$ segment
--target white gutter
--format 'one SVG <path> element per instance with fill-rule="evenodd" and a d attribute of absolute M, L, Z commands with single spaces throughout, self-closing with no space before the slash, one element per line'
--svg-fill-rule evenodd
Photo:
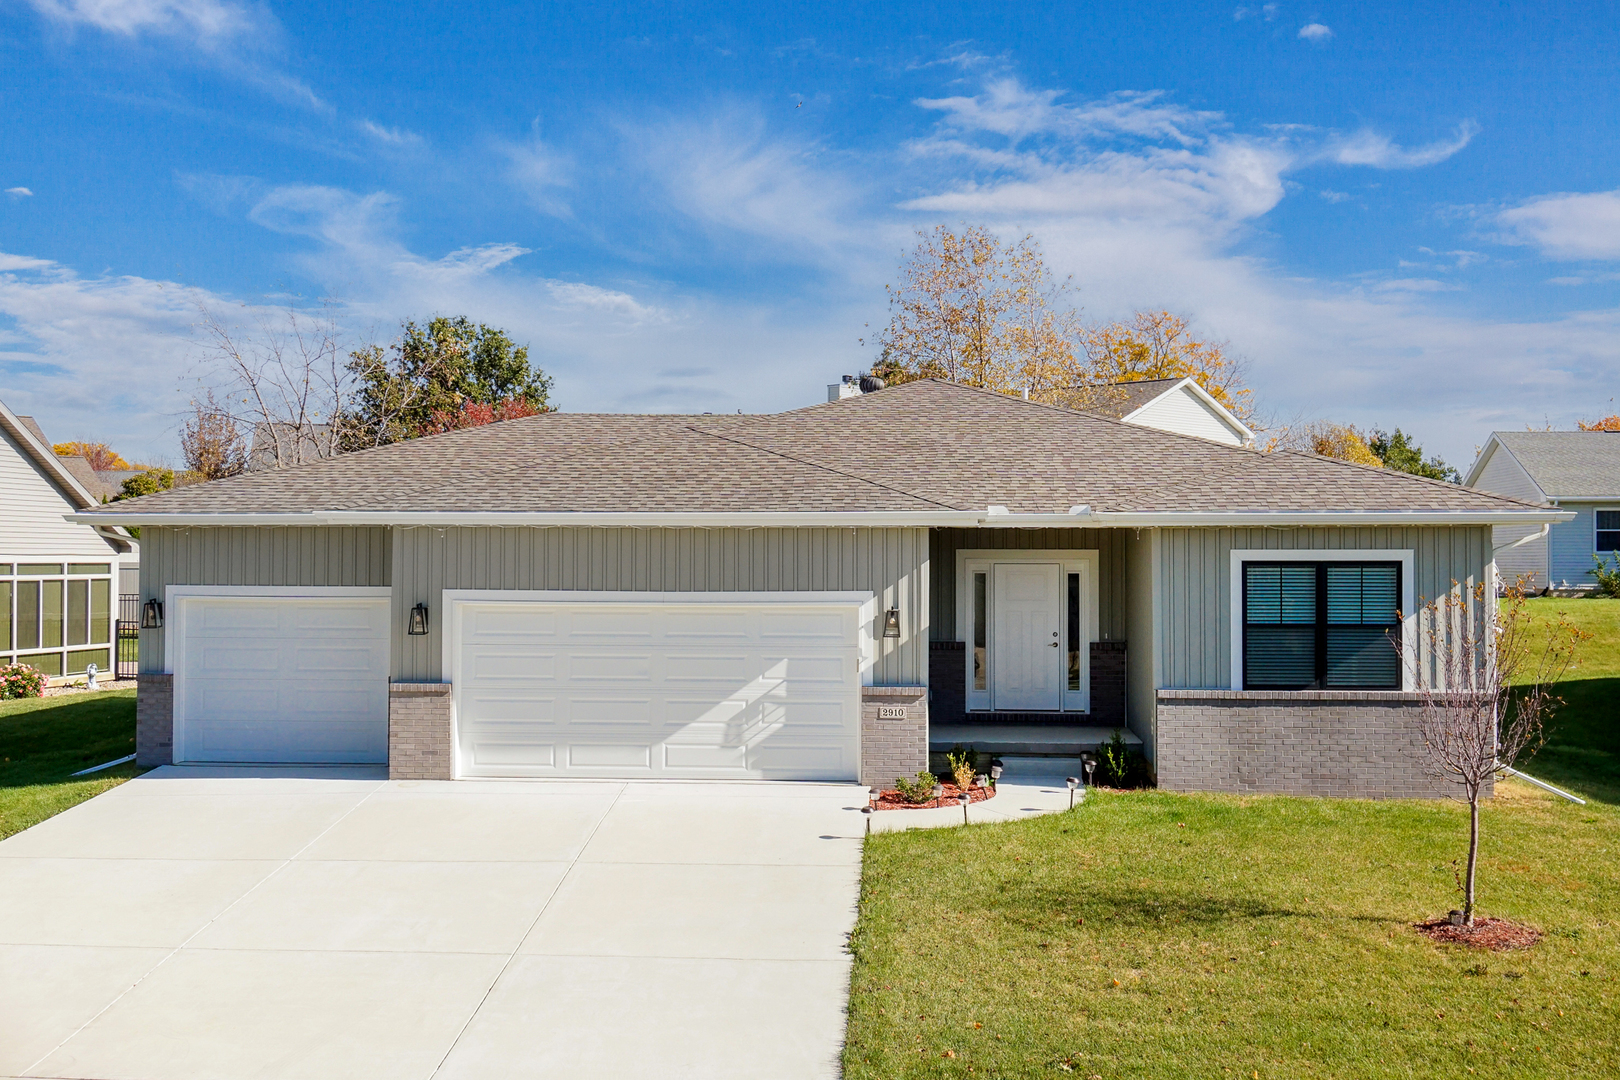
<path fill-rule="evenodd" d="M 1493 546 L 1493 553 L 1509 550 L 1517 547 L 1548 536 L 1550 532 L 1550 523 L 1544 523 L 1538 532 L 1527 535 L 1515 541 L 1499 546 Z"/>
<path fill-rule="evenodd" d="M 1522 511 L 1240 511 L 1099 512 L 1079 504 L 1066 513 L 1014 513 L 999 505 L 980 511 L 950 510 L 851 512 L 505 512 L 318 511 L 278 513 L 178 512 L 83 512 L 65 515 L 67 521 L 97 525 L 215 526 L 317 526 L 358 525 L 451 527 L 470 526 L 688 527 L 925 527 L 936 526 L 1018 528 L 1087 525 L 1114 527 L 1414 526 L 1419 525 L 1523 525 L 1571 520 L 1574 513 L 1553 509 L 1529 509 Z"/>

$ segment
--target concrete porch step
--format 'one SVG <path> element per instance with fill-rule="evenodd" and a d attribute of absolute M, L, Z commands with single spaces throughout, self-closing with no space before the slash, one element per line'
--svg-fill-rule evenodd
<path fill-rule="evenodd" d="M 1086 725 L 969 723 L 935 723 L 930 725 L 929 748 L 931 752 L 947 752 L 956 744 L 970 746 L 980 753 L 1002 756 L 1077 757 L 1083 753 L 1094 752 L 1110 741 L 1116 728 Z M 1143 741 L 1129 730 L 1123 730 L 1123 738 L 1128 747 L 1140 749 Z"/>

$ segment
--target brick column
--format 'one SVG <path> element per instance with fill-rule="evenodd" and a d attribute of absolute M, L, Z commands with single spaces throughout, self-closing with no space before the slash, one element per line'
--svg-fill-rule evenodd
<path fill-rule="evenodd" d="M 173 764 L 173 675 L 165 673 L 140 673 L 137 678 L 136 723 L 136 765 L 145 768 Z"/>
<path fill-rule="evenodd" d="M 1127 643 L 1123 641 L 1100 641 L 1090 643 L 1090 721 L 1093 725 L 1124 728 L 1127 722 L 1126 703 L 1126 677 Z"/>
<path fill-rule="evenodd" d="M 389 706 L 389 779 L 452 780 L 451 683 L 409 683 L 391 682 L 390 687 Z"/>
<path fill-rule="evenodd" d="M 868 786 L 892 787 L 897 777 L 909 777 L 926 768 L 928 757 L 928 727 L 929 709 L 927 688 L 920 686 L 868 686 L 862 688 L 861 758 L 860 782 Z M 883 715 L 897 711 L 899 715 Z"/>

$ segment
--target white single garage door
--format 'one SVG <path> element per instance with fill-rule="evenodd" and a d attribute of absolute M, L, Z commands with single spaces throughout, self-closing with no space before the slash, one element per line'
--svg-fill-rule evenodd
<path fill-rule="evenodd" d="M 179 619 L 170 618 L 175 698 L 175 760 L 197 762 L 314 763 L 386 763 L 388 755 L 389 600 L 385 599 L 210 596 L 178 599 Z"/>
<path fill-rule="evenodd" d="M 460 776 L 560 776 L 854 780 L 859 770 L 861 611 L 857 603 L 736 602 L 536 602 L 502 600 L 453 603 L 453 672 Z"/>

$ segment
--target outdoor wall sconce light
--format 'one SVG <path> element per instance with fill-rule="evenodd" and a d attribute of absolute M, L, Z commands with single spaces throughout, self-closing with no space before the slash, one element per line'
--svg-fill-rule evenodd
<path fill-rule="evenodd" d="M 888 639 L 899 639 L 901 635 L 899 610 L 896 608 L 887 610 L 884 615 L 882 637 Z"/>
<path fill-rule="evenodd" d="M 140 627 L 144 629 L 151 629 L 162 628 L 164 624 L 164 607 L 161 601 L 154 599 L 150 599 L 144 603 Z"/>
<path fill-rule="evenodd" d="M 424 636 L 428 634 L 429 628 L 428 610 L 425 604 L 419 602 L 411 610 L 408 623 L 408 636 Z"/>
<path fill-rule="evenodd" d="M 1072 810 L 1074 806 L 1075 792 L 1079 785 L 1079 779 L 1073 776 L 1066 778 L 1066 782 L 1070 795 L 1070 800 L 1069 809 Z"/>

